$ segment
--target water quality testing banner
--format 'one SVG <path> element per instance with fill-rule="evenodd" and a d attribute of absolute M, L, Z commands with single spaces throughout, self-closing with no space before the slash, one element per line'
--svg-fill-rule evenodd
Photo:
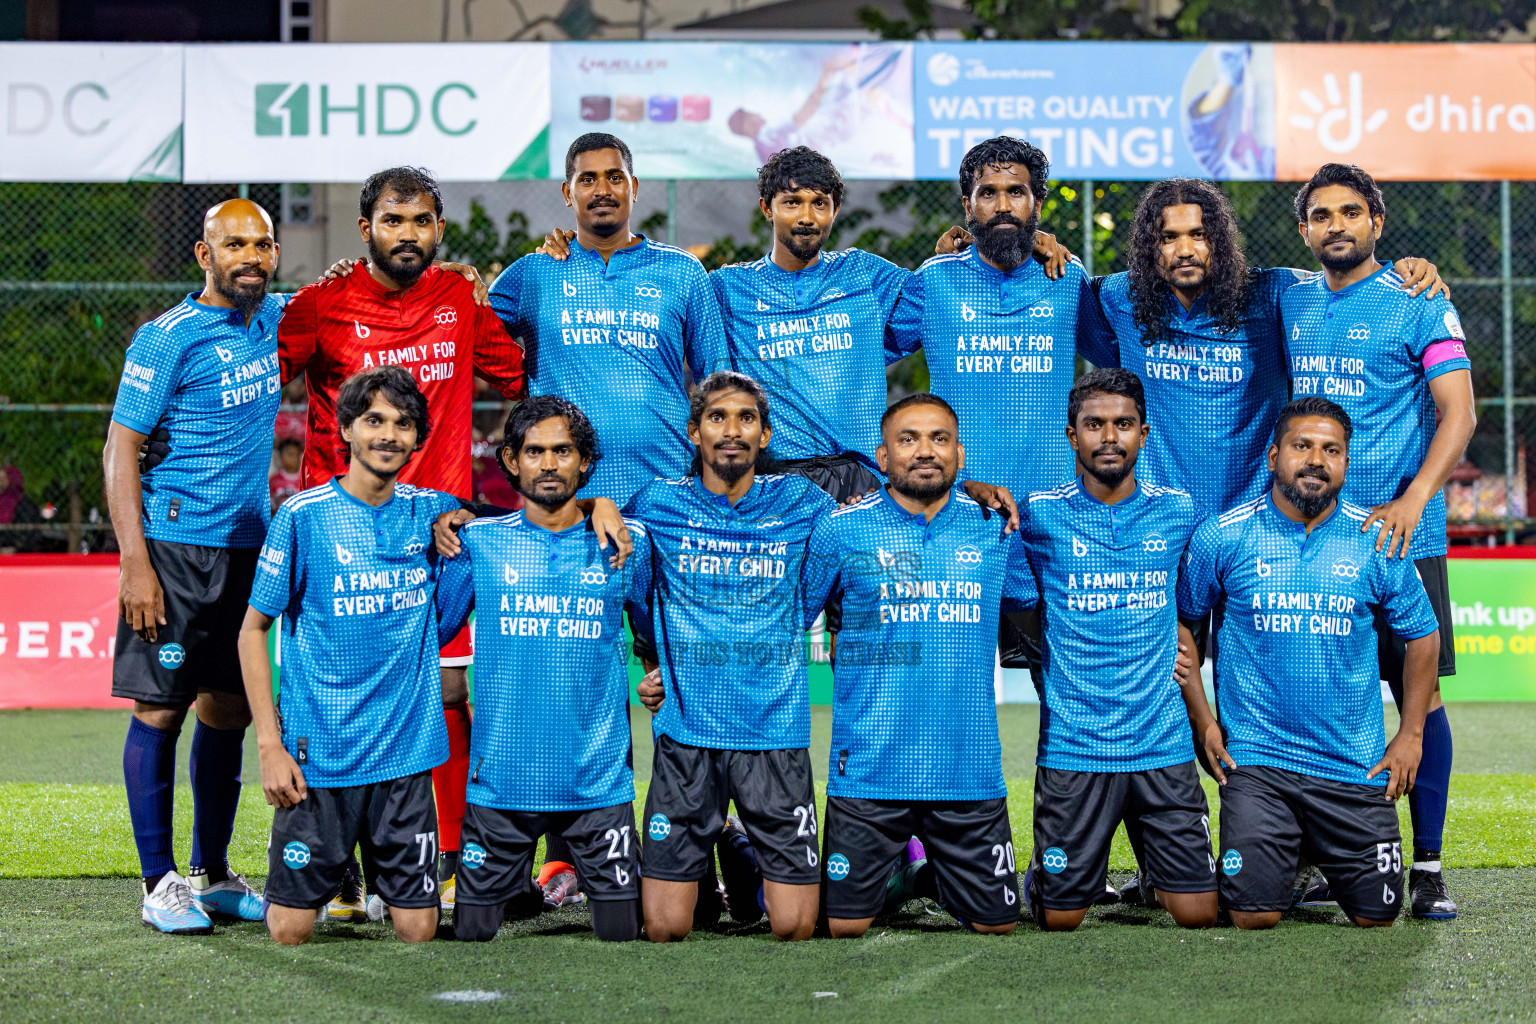
<path fill-rule="evenodd" d="M 0 180 L 108 182 L 181 180 L 181 164 L 183 47 L 171 45 L 36 44 L 0 43 Z"/>
<path fill-rule="evenodd" d="M 380 168 L 401 164 L 428 165 L 441 181 L 485 181 L 546 177 L 550 78 L 548 44 L 339 44 L 186 46 L 185 182 L 273 181 L 358 182 Z"/>
<path fill-rule="evenodd" d="M 1179 175 L 1232 180 L 1272 179 L 1276 162 L 1274 114 L 1274 47 L 1266 44 L 1222 44 L 1063 42 L 916 43 L 914 115 L 916 177 L 935 179 L 954 178 L 963 153 L 976 143 L 1001 134 L 1017 135 L 1039 146 L 1051 160 L 1051 177 L 1149 180 Z"/>
<path fill-rule="evenodd" d="M 759 167 L 776 152 L 797 145 L 810 146 L 833 160 L 845 178 L 896 179 L 913 176 L 912 97 L 912 44 L 903 43 L 828 44 L 748 43 L 556 43 L 551 57 L 551 77 L 559 85 L 552 95 L 550 149 L 557 159 L 575 138 L 587 132 L 609 132 L 625 140 L 633 152 L 637 177 L 692 179 L 755 178 Z M 551 177 L 561 177 L 561 169 L 551 168 Z"/>

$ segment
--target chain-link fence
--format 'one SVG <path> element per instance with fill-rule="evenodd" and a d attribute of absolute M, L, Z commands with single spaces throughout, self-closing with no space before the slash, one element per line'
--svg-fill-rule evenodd
<path fill-rule="evenodd" d="M 207 206 L 245 191 L 281 219 L 279 186 L 74 185 L 0 184 L 0 469 L 0 551 L 100 551 L 113 545 L 102 492 L 101 449 L 126 345 L 135 329 L 201 283 L 191 250 Z M 1447 489 L 1453 531 L 1459 538 L 1486 542 L 1536 538 L 1525 465 L 1527 445 L 1536 441 L 1536 182 L 1384 184 L 1389 214 L 1381 257 L 1419 256 L 1432 260 L 1452 286 L 1473 363 L 1480 421 L 1466 458 Z M 770 245 L 767 225 L 757 210 L 754 181 L 646 182 L 641 185 L 635 220 L 647 234 L 691 249 L 710 267 L 762 255 Z M 537 245 L 548 229 L 572 224 L 556 182 L 508 182 L 446 185 L 445 255 L 476 264 L 488 277 Z M 859 246 L 913 268 L 931 254 L 936 237 L 961 218 L 957 187 L 949 182 L 852 182 L 832 241 L 836 247 Z M 1132 212 L 1144 183 L 1054 182 L 1041 222 L 1099 274 L 1122 271 Z M 1228 183 L 1253 266 L 1313 266 L 1290 213 L 1294 184 Z M 920 354 L 890 368 L 892 394 L 925 388 L 928 376 Z M 477 439 L 489 440 L 504 417 L 493 392 L 477 403 Z M 314 195 L 311 210 L 345 211 L 357 189 L 330 185 L 335 202 Z M 325 260 L 357 253 L 357 243 L 339 230 Z M 289 391 L 287 411 L 301 412 L 302 392 Z"/>

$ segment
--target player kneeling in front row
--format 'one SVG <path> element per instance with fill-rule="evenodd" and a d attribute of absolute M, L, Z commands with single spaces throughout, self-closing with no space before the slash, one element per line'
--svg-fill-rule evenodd
<path fill-rule="evenodd" d="M 1324 873 L 1339 904 L 1358 926 L 1390 925 L 1400 911 L 1402 888 L 1401 839 L 1395 800 L 1411 789 L 1420 759 L 1425 718 L 1436 679 L 1440 629 L 1423 584 L 1410 562 L 1375 551 L 1373 535 L 1360 532 L 1371 513 L 1337 498 L 1345 482 L 1352 425 L 1347 412 L 1326 398 L 1311 396 L 1290 403 L 1279 416 L 1267 462 L 1275 480 L 1269 494 L 1203 523 L 1191 542 L 1178 589 L 1179 616 L 1196 621 L 1218 606 L 1226 612 L 1217 640 L 1221 726 L 1202 701 L 1189 703 L 1202 756 L 1222 788 L 1220 897 L 1238 928 L 1272 928 L 1289 906 L 1298 854 Z M 1374 623 L 1379 620 L 1406 641 L 1401 727 L 1389 746 L 1385 744 Z M 1230 736 L 1223 746 L 1221 724 Z"/>
<path fill-rule="evenodd" d="M 1122 820 L 1141 859 L 1144 880 L 1180 926 L 1209 928 L 1217 918 L 1217 886 L 1206 799 L 1200 784 L 1188 717 L 1174 678 L 1179 638 L 1175 591 L 1181 557 L 1200 517 L 1187 493 L 1139 481 L 1133 469 L 1149 435 L 1142 381 L 1127 369 L 1099 369 L 1079 379 L 1069 391 L 1067 438 L 1076 455 L 1079 478 L 1054 489 L 1032 493 L 1021 512 L 1021 531 L 1041 592 L 1044 628 L 1041 724 L 1034 795 L 1034 850 L 1025 882 L 1026 909 L 1047 930 L 1075 930 L 1102 891 L 1114 832 Z M 1204 707 L 1199 673 L 1188 682 Z"/>
<path fill-rule="evenodd" d="M 431 542 L 436 517 L 460 506 L 456 497 L 395 481 L 429 432 L 426 401 L 408 370 L 387 365 L 356 374 L 342 386 L 336 404 L 337 424 L 351 457 L 346 475 L 293 497 L 278 510 L 264 546 L 239 644 L 241 664 L 258 738 L 263 790 L 275 813 L 269 851 L 267 926 L 275 941 L 292 945 L 308 941 L 319 913 L 339 890 L 351 851 L 359 844 L 370 882 L 389 908 L 399 938 L 413 943 L 433 939 L 438 926 L 437 837 L 431 771 L 449 756 L 438 669 L 439 629 L 434 596 L 441 562 Z M 282 719 L 273 704 L 266 632 L 279 614 L 283 623 Z"/>
<path fill-rule="evenodd" d="M 895 403 L 883 416 L 876 458 L 891 482 L 857 504 L 833 511 L 812 531 L 805 570 L 808 623 L 831 598 L 841 597 L 843 618 L 834 656 L 833 729 L 823 847 L 826 911 L 831 936 L 851 939 L 865 933 L 886 900 L 888 881 L 914 834 L 927 850 L 926 863 L 902 868 L 910 894 L 935 899 L 973 931 L 1008 935 L 1018 926 L 1017 878 L 994 702 L 993 673 L 999 611 L 1033 607 L 1038 597 L 1022 543 L 1005 524 L 953 487 L 965 459 L 956 414 L 944 400 L 922 392 Z"/>
<path fill-rule="evenodd" d="M 601 456 L 594 428 L 578 406 L 549 394 L 522 402 L 508 417 L 498 458 L 512 485 L 527 499 L 524 510 L 509 515 L 476 519 L 461 510 L 443 523 L 460 533 L 440 537 L 440 551 L 453 556 L 445 565 L 438 596 L 445 631 L 460 628 L 472 607 L 479 609 L 476 688 L 477 710 L 454 914 L 454 932 L 460 940 L 485 941 L 495 936 L 507 911 L 531 915 L 544 908 L 544 893 L 532 882 L 531 867 L 539 836 L 566 839 L 598 939 L 632 941 L 640 934 L 639 839 L 634 833 L 634 793 L 623 624 L 625 605 L 646 599 L 650 584 L 650 547 L 639 522 L 625 522 L 637 539 L 634 552 L 620 569 L 613 569 L 575 495 L 591 478 Z M 643 629 L 643 608 L 631 617 Z"/>

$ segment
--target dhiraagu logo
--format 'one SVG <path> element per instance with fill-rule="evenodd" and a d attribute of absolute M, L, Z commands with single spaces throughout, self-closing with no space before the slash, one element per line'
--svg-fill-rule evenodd
<path fill-rule="evenodd" d="M 301 137 L 311 135 L 312 127 L 318 128 L 317 135 L 404 136 L 428 125 L 443 136 L 461 136 L 470 133 L 479 122 L 474 113 L 477 94 L 473 87 L 464 82 L 446 82 L 431 90 L 398 83 L 359 83 L 344 85 L 279 82 L 254 85 L 254 130 L 258 137 Z"/>

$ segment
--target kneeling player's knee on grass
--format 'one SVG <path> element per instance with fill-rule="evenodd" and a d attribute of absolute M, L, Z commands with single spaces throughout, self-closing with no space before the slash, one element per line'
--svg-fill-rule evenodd
<path fill-rule="evenodd" d="M 1169 893 L 1157 889 L 1157 897 L 1160 903 L 1170 914 L 1179 926 L 1189 928 L 1206 928 L 1214 925 L 1217 917 L 1217 895 L 1215 891 L 1200 893 Z"/>
<path fill-rule="evenodd" d="M 1017 922 L 1008 922 L 1010 923 L 996 925 L 974 924 L 969 925 L 972 931 L 985 935 L 1010 935 L 1017 929 Z"/>
<path fill-rule="evenodd" d="M 1374 919 L 1355 916 L 1351 916 L 1351 920 L 1358 926 L 1367 928 L 1374 927 L 1390 927 L 1395 923 L 1395 919 Z"/>
<path fill-rule="evenodd" d="M 305 943 L 311 938 L 317 911 L 292 908 L 269 904 L 266 915 L 266 921 L 270 934 L 274 941 L 284 945 L 297 945 Z"/>
<path fill-rule="evenodd" d="M 1073 931 L 1084 921 L 1087 912 L 1087 908 L 1075 910 L 1058 910 L 1045 908 L 1042 926 L 1049 931 Z"/>
<path fill-rule="evenodd" d="M 500 904 L 489 906 L 468 905 L 461 902 L 455 905 L 453 919 L 454 935 L 460 941 L 488 941 L 496 936 L 505 914 L 504 905 Z"/>
<path fill-rule="evenodd" d="M 1259 930 L 1272 928 L 1279 923 L 1281 916 L 1281 911 L 1254 912 L 1232 911 L 1231 916 L 1234 925 L 1243 930 Z"/>
<path fill-rule="evenodd" d="M 846 919 L 828 918 L 828 930 L 832 938 L 857 938 L 863 936 L 873 923 L 874 918 L 854 919 Z"/>
<path fill-rule="evenodd" d="M 436 937 L 439 918 L 438 908 L 398 908 L 390 907 L 390 917 L 394 924 L 396 935 L 402 942 L 417 943 L 430 941 Z"/>
<path fill-rule="evenodd" d="M 613 901 L 594 901 L 590 903 L 592 927 L 595 935 L 599 940 L 620 942 L 638 939 L 640 931 L 640 916 L 638 899 Z"/>

